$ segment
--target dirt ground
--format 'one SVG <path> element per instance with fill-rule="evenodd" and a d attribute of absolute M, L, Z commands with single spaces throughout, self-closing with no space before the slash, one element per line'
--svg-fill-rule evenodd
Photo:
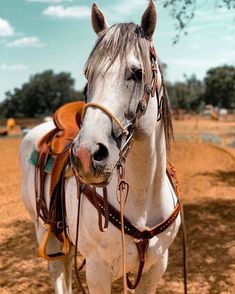
<path fill-rule="evenodd" d="M 227 122 L 219 122 L 199 121 L 193 120 L 175 121 L 176 134 L 194 134 L 189 141 L 178 140 L 173 144 L 170 158 L 176 167 L 181 189 L 184 205 L 188 239 L 189 279 L 189 294 L 235 294 L 235 235 L 234 231 L 235 223 L 235 148 L 225 148 L 226 141 L 234 139 L 235 123 Z M 37 256 L 37 246 L 34 233 L 34 228 L 20 199 L 20 180 L 18 158 L 18 149 L 21 138 L 1 138 L 0 143 L 0 272 L 0 294 L 14 293 L 45 294 L 53 293 L 53 289 L 50 283 L 46 262 Z M 182 272 L 182 258 L 181 233 L 171 247 L 168 269 L 160 283 L 156 293 L 169 294 L 183 293 Z M 218 134 L 224 139 L 221 146 L 202 143 L 197 135 L 204 131 Z M 113 287 L 113 293 L 121 293 L 121 283 L 117 282 Z M 74 284 L 74 293 L 80 293 L 75 283 Z"/>

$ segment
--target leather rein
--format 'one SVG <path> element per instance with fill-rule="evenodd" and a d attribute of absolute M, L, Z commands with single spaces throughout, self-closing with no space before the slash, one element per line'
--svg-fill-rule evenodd
<path fill-rule="evenodd" d="M 157 121 L 161 120 L 162 104 L 162 96 L 160 100 L 159 97 L 157 87 L 157 70 L 156 61 L 157 57 L 154 47 L 150 46 L 150 56 L 152 71 L 152 76 L 151 87 L 147 84 L 145 84 L 143 96 L 138 105 L 134 119 L 132 123 L 125 126 L 123 124 L 108 108 L 96 102 L 86 103 L 83 109 L 81 120 L 82 123 L 87 109 L 90 107 L 99 109 L 108 115 L 113 122 L 118 126 L 121 131 L 121 135 L 126 137 L 125 142 L 120 150 L 120 156 L 116 166 L 117 167 L 118 181 L 118 201 L 120 205 L 120 212 L 110 204 L 108 203 L 107 190 L 106 186 L 103 189 L 103 197 L 98 194 L 95 188 L 85 184 L 84 185 L 74 167 L 73 170 L 76 178 L 78 189 L 78 213 L 75 252 L 77 252 L 79 229 L 80 201 L 83 194 L 97 210 L 98 216 L 98 223 L 100 231 L 104 232 L 108 227 L 109 222 L 110 222 L 121 231 L 122 241 L 122 249 L 123 281 L 124 293 L 127 293 L 127 288 L 132 289 L 130 290 L 136 289 L 140 281 L 145 263 L 146 254 L 150 239 L 159 234 L 165 231 L 168 227 L 174 223 L 180 212 L 182 217 L 183 217 L 181 204 L 179 198 L 178 183 L 175 174 L 174 168 L 170 165 L 167 170 L 167 175 L 176 194 L 178 200 L 174 210 L 168 218 L 161 223 L 151 228 L 142 230 L 133 225 L 124 215 L 124 210 L 128 195 L 129 189 L 129 185 L 125 178 L 125 161 L 132 145 L 134 133 L 139 124 L 139 120 L 146 111 L 150 97 L 157 96 L 158 112 Z M 139 256 L 139 266 L 134 284 L 130 279 L 127 273 L 126 274 L 125 244 L 125 234 L 134 238 Z M 83 293 L 85 292 L 79 279 L 78 271 L 81 270 L 84 264 L 77 270 L 76 257 L 75 255 L 75 268 L 78 281 Z M 186 282 L 187 272 L 186 263 L 185 261 L 184 274 L 184 293 L 187 293 L 187 280 Z M 104 225 L 102 222 L 102 215 L 104 218 Z M 186 249 L 183 250 L 186 257 Z"/>

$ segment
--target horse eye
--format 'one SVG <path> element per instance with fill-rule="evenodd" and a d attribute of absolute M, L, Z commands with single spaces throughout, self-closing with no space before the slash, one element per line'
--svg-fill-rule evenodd
<path fill-rule="evenodd" d="M 142 75 L 143 77 L 142 70 L 140 69 L 134 69 L 136 70 L 132 70 L 131 75 L 127 78 L 128 82 L 130 80 L 134 80 L 132 81 L 138 82 L 142 81 Z"/>

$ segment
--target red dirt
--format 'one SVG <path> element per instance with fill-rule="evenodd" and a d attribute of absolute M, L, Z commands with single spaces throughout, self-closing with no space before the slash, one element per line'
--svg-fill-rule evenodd
<path fill-rule="evenodd" d="M 172 146 L 171 160 L 176 166 L 181 188 L 183 201 L 185 205 L 185 215 L 188 233 L 189 269 L 189 294 L 230 294 L 235 293 L 235 240 L 234 236 L 235 210 L 234 196 L 235 192 L 235 154 L 234 150 L 223 149 L 216 146 L 195 141 L 191 142 L 179 141 Z M 37 256 L 37 245 L 35 239 L 33 226 L 20 199 L 20 179 L 18 161 L 18 147 L 21 139 L 5 138 L 0 140 L 0 194 L 1 198 L 0 213 L 0 272 L 0 294 L 14 293 L 45 294 L 53 293 L 53 289 L 50 283 L 46 262 Z M 156 293 L 167 294 L 183 293 L 182 282 L 182 251 L 180 233 L 170 250 L 169 268 L 160 283 Z M 176 122 L 177 130 L 183 131 L 182 125 L 190 133 L 189 122 Z M 121 283 L 115 283 L 112 293 L 121 293 Z M 74 284 L 74 293 L 78 293 L 76 284 Z"/>

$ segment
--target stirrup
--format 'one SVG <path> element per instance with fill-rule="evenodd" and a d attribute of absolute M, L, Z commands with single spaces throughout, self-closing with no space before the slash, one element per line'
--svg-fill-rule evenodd
<path fill-rule="evenodd" d="M 63 246 L 60 252 L 55 253 L 51 254 L 47 254 L 47 250 L 46 250 L 50 235 L 52 233 L 51 230 L 51 225 L 49 224 L 45 224 L 45 228 L 46 230 L 39 245 L 38 252 L 40 257 L 50 261 L 62 259 L 66 257 L 70 252 L 71 246 L 71 244 L 64 231 L 63 231 L 61 235 L 63 240 Z"/>

